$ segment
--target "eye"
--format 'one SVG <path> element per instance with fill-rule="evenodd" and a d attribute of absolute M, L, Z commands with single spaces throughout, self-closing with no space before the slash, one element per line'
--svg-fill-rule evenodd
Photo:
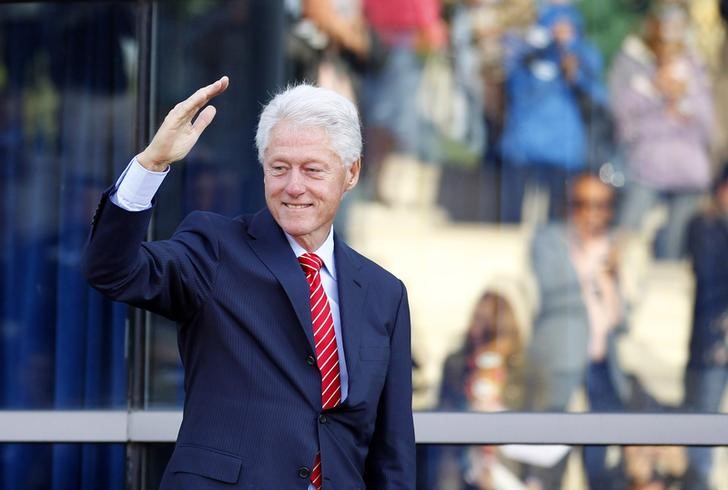
<path fill-rule="evenodd" d="M 277 164 L 273 164 L 268 167 L 267 171 L 270 175 L 275 176 L 280 176 L 284 175 L 287 171 L 287 167 L 283 165 Z"/>
<path fill-rule="evenodd" d="M 317 165 L 310 165 L 312 166 L 307 166 L 303 169 L 306 174 L 311 176 L 314 177 L 320 177 L 325 171 L 326 170 L 322 167 Z"/>

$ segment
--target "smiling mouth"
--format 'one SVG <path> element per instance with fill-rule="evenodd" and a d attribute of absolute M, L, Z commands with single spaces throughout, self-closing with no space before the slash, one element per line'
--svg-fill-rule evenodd
<path fill-rule="evenodd" d="M 313 205 L 311 204 L 299 204 L 283 203 L 284 206 L 290 209 L 304 209 L 309 207 Z"/>

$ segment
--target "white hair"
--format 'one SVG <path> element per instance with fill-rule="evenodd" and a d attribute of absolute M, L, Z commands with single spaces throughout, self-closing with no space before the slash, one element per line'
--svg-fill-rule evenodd
<path fill-rule="evenodd" d="M 332 90 L 305 84 L 290 86 L 278 94 L 264 107 L 260 116 L 255 139 L 259 162 L 263 163 L 264 155 L 269 143 L 270 133 L 275 125 L 284 120 L 289 121 L 300 127 L 324 129 L 329 137 L 331 148 L 339 157 L 345 166 L 350 166 L 360 158 L 362 150 L 362 139 L 358 112 L 354 104 L 343 96 Z"/>

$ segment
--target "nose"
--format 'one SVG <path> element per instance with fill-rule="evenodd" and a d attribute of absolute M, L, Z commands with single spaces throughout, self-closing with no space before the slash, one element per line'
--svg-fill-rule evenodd
<path fill-rule="evenodd" d="M 288 180 L 286 184 L 285 190 L 290 196 L 297 197 L 303 194 L 306 190 L 304 181 L 304 177 L 299 170 L 294 168 L 289 174 Z"/>

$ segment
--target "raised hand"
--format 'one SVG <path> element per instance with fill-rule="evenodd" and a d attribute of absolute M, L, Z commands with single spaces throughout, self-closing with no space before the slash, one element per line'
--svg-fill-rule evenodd
<path fill-rule="evenodd" d="M 136 157 L 138 162 L 148 170 L 157 171 L 164 171 L 172 163 L 183 159 L 193 147 L 202 133 L 215 117 L 216 111 L 215 106 L 209 105 L 202 109 L 210 100 L 225 91 L 229 84 L 228 76 L 224 76 L 215 82 L 198 90 L 188 98 L 175 106 L 167 115 L 148 146 Z"/>

